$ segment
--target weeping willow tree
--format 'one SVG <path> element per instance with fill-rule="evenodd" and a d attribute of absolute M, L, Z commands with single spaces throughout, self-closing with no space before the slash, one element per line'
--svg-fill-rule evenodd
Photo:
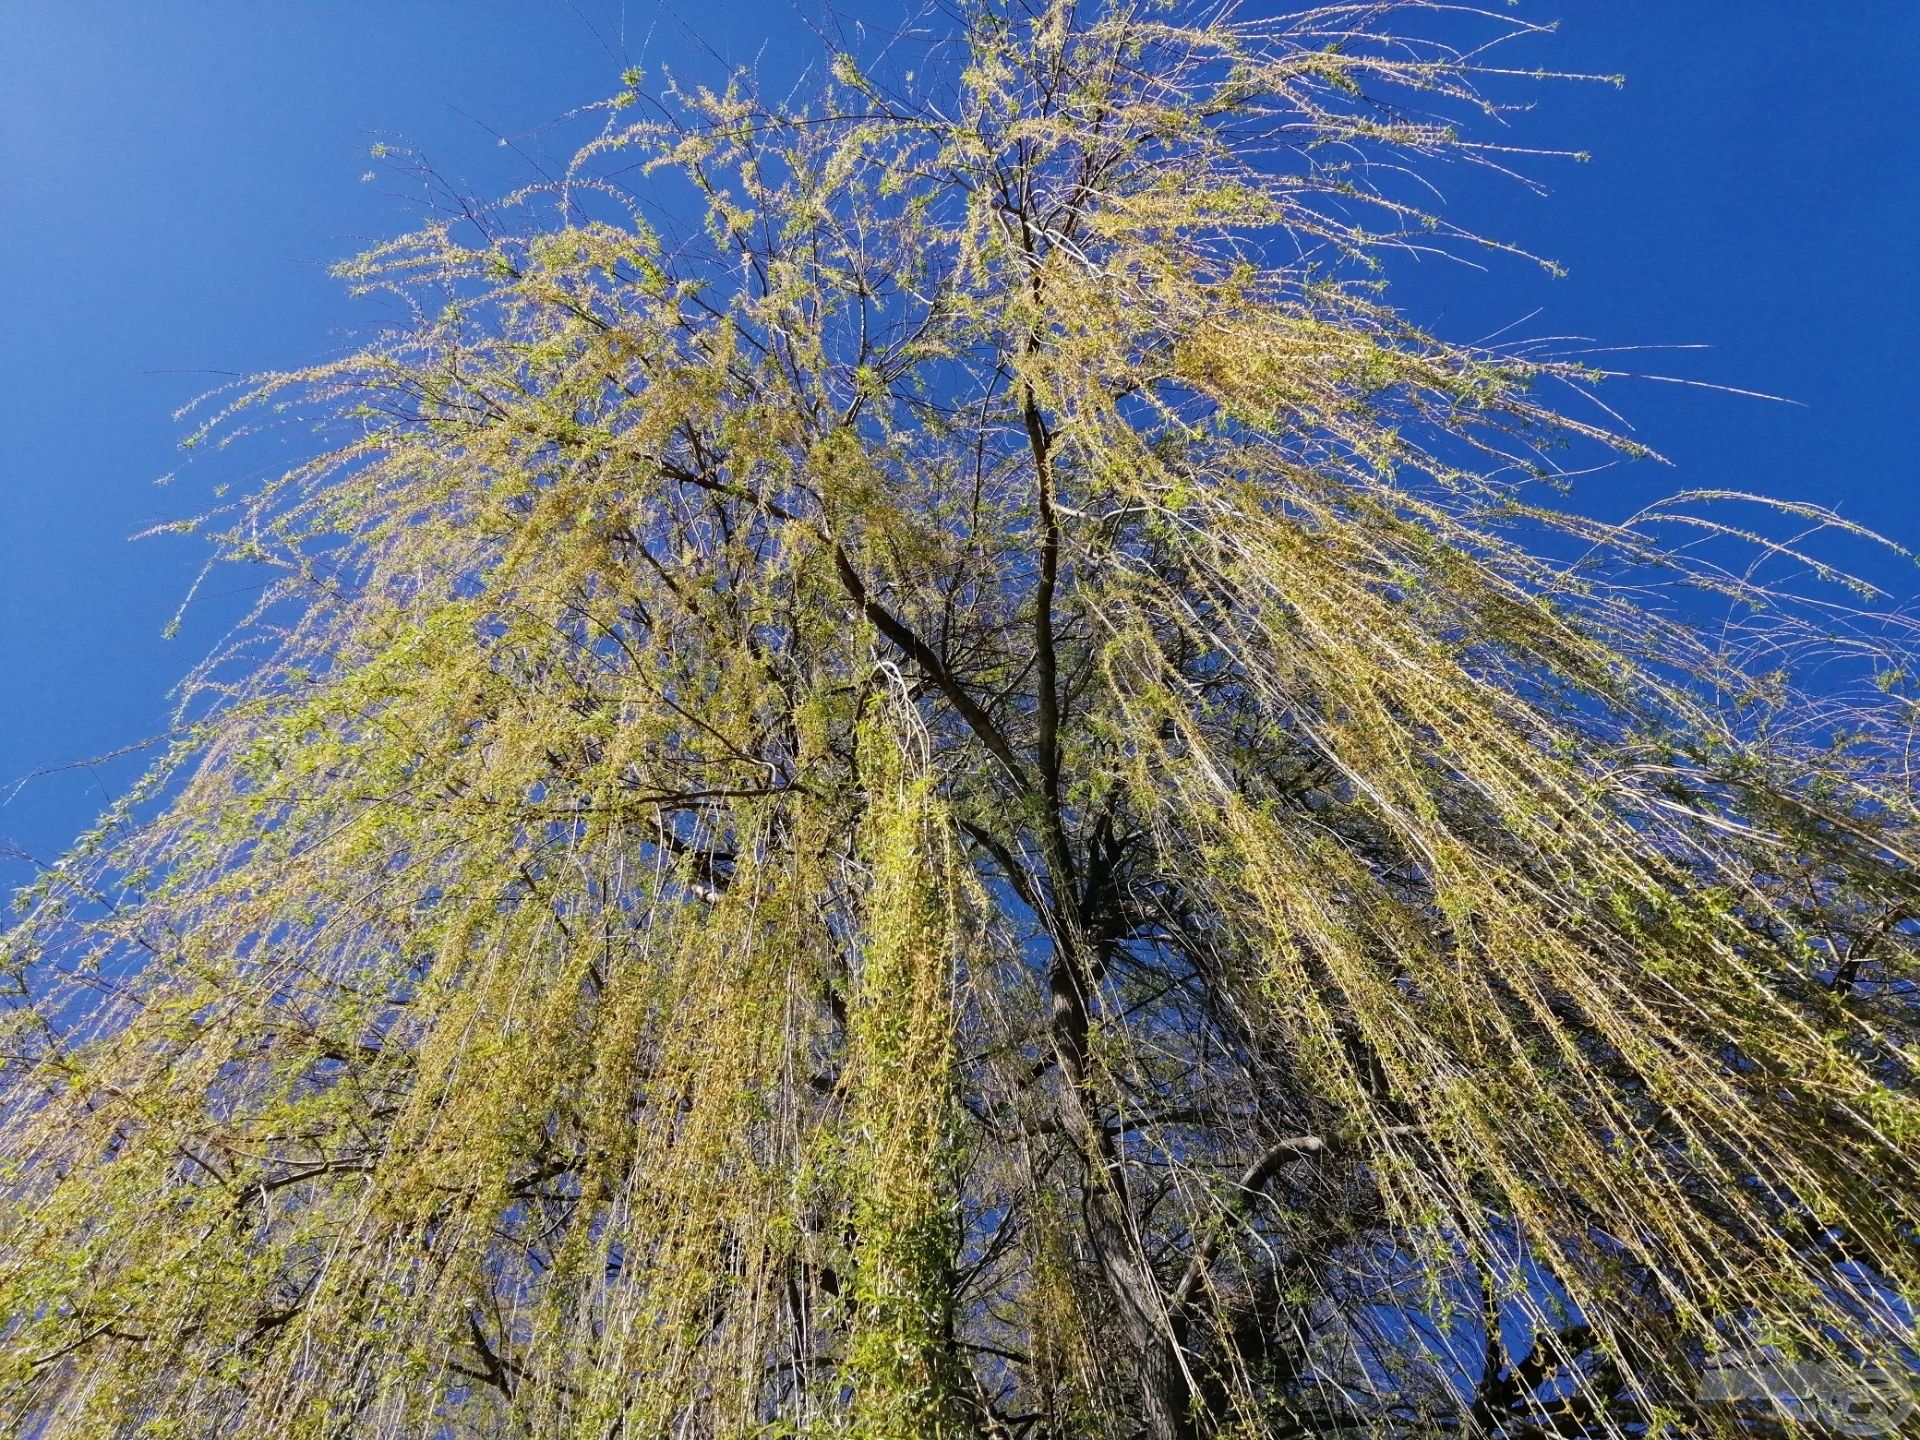
<path fill-rule="evenodd" d="M 1391 309 L 1379 284 L 1396 251 L 1476 243 L 1403 193 L 1410 165 L 1503 160 L 1475 137 L 1509 80 L 1458 24 L 1427 4 L 1329 6 L 1273 20 L 1059 0 L 1023 12 L 969 6 L 905 71 L 836 57 L 809 105 L 629 80 L 568 172 L 490 208 L 463 206 L 346 267 L 404 319 L 337 363 L 261 379 L 208 426 L 231 438 L 261 414 L 319 428 L 311 458 L 217 515 L 222 552 L 283 576 L 241 638 L 201 671 L 172 753 L 22 900 L 4 944 L 10 999 L 0 1111 L 0 1414 L 31 1437 L 1086 1437 L 1783 1434 L 1809 1422 L 1701 1385 L 1729 1351 L 1864 1377 L 1897 1356 L 1917 1283 L 1916 811 L 1903 631 L 1728 494 L 1605 525 L 1562 505 L 1562 480 L 1623 439 L 1576 416 L 1596 372 L 1529 352 L 1448 344 Z M 1840 522 L 1788 504 L 1793 529 Z"/>

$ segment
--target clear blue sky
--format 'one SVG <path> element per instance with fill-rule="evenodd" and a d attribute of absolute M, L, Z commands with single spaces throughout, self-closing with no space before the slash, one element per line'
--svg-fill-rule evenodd
<path fill-rule="evenodd" d="M 173 409 L 229 373 L 322 359 L 361 315 L 326 275 L 325 266 L 406 225 L 410 211 L 390 184 L 362 182 L 374 140 L 404 138 L 484 194 L 528 170 L 499 134 L 541 159 L 558 143 L 544 123 L 613 91 L 624 62 L 709 68 L 692 31 L 728 60 L 789 66 L 807 35 L 785 0 L 684 0 L 680 12 L 645 0 L 0 0 L 0 762 L 0 789 L 29 771 L 110 751 L 163 728 L 169 690 L 246 603 L 239 571 L 221 571 L 174 641 L 160 636 L 203 556 L 191 537 L 127 542 L 132 532 L 200 509 L 206 487 L 197 465 L 167 490 L 152 481 L 180 463 Z M 1529 66 L 1626 74 L 1627 88 L 1543 85 L 1514 142 L 1591 151 L 1592 163 L 1538 162 L 1548 198 L 1452 170 L 1438 177 L 1463 221 L 1564 262 L 1571 274 L 1553 282 L 1506 263 L 1487 274 L 1423 264 L 1401 300 L 1454 338 L 1473 339 L 1545 307 L 1523 332 L 1584 335 L 1619 344 L 1704 343 L 1714 348 L 1628 363 L 1793 397 L 1802 409 L 1647 383 L 1608 393 L 1678 471 L 1637 467 L 1596 480 L 1579 502 L 1609 515 L 1678 485 L 1725 486 L 1821 500 L 1902 540 L 1920 543 L 1910 443 L 1920 330 L 1914 227 L 1920 219 L 1920 5 L 1908 0 L 1524 0 L 1518 14 L 1562 21 L 1561 33 L 1509 58 Z M 32 782 L 0 809 L 0 838 L 47 857 L 90 818 L 102 798 L 85 771 Z M 899 13 L 896 0 L 860 7 L 877 20 Z M 0 884 L 25 874 L 0 860 Z"/>

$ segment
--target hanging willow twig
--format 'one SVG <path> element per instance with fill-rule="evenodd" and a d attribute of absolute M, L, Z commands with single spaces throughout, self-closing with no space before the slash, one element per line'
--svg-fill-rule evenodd
<path fill-rule="evenodd" d="M 1824 576 L 1772 587 L 1735 552 L 1808 557 L 1749 496 L 1697 497 L 1613 527 L 1555 508 L 1553 482 L 1628 442 L 1552 407 L 1601 378 L 1577 364 L 1443 342 L 1388 308 L 1377 268 L 1399 250 L 1473 242 L 1395 188 L 1408 161 L 1495 161 L 1455 125 L 1498 114 L 1486 44 L 1531 27 L 1424 4 L 1330 5 L 1272 21 L 1055 2 L 1017 20 L 970 6 L 916 72 L 869 78 L 847 57 L 807 112 L 733 90 L 622 94 L 564 178 L 372 250 L 344 272 L 418 318 L 334 364 L 265 378 L 208 425 L 221 438 L 274 411 L 320 423 L 324 450 L 215 519 L 228 555 L 286 568 L 250 632 L 201 673 L 177 750 L 21 902 L 0 1125 L 0 1414 L 30 1436 L 1219 1436 L 1740 1433 L 1745 1419 L 1699 1383 L 1715 1354 L 1755 1346 L 1860 1373 L 1898 1347 L 1920 1189 L 1912 917 L 1920 903 L 1906 623 Z M 662 240 L 640 195 L 704 215 L 702 229 Z M 1796 531 L 1838 521 L 1797 503 L 1771 512 Z"/>

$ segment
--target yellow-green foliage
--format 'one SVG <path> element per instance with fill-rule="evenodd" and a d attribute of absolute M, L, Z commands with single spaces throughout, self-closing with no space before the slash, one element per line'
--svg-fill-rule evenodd
<path fill-rule="evenodd" d="M 223 443 L 264 412 L 317 425 L 315 456 L 205 521 L 226 555 L 282 574 L 242 638 L 198 673 L 175 750 L 21 902 L 0 950 L 11 983 L 0 1120 L 0 1413 L 9 1434 L 78 1437 L 995 1437 L 1738 1433 L 1697 1392 L 1706 1357 L 1756 1342 L 1849 1367 L 1888 1347 L 1887 1297 L 1920 1291 L 1913 923 L 1920 910 L 1908 631 L 1823 567 L 1800 594 L 1766 585 L 1769 524 L 1847 530 L 1817 508 L 1700 494 L 1616 527 L 1556 507 L 1575 471 L 1635 447 L 1552 406 L 1603 377 L 1530 354 L 1453 345 L 1408 325 L 1383 298 L 1384 265 L 1401 247 L 1472 243 L 1398 181 L 1410 160 L 1485 157 L 1466 135 L 1516 77 L 1425 27 L 1530 27 L 1411 4 L 1325 7 L 1270 21 L 1158 6 L 1048 4 L 1016 22 L 970 4 L 916 70 L 839 56 L 812 108 L 631 81 L 561 181 L 374 249 L 343 272 L 418 320 L 329 365 L 265 377 L 207 424 Z M 664 240 L 628 185 L 705 219 Z"/>
<path fill-rule="evenodd" d="M 866 888 L 862 965 L 849 1004 L 845 1081 L 848 1090 L 846 1186 L 851 1195 L 851 1337 L 845 1381 L 853 1391 L 855 1430 L 874 1437 L 965 1433 L 954 1408 L 954 1272 L 959 1235 L 955 1183 L 954 960 L 961 946 L 953 833 L 930 775 L 904 773 L 898 736 L 875 727 L 862 737 L 859 754 L 870 797 L 864 858 L 873 872 Z"/>

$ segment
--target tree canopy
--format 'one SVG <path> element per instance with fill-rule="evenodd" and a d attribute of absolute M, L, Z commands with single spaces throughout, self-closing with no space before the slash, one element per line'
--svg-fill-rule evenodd
<path fill-rule="evenodd" d="M 217 442 L 268 416 L 317 427 L 311 457 L 209 519 L 222 553 L 282 575 L 248 627 L 200 672 L 174 749 L 22 902 L 1 954 L 11 986 L 0 1110 L 0 1413 L 32 1437 L 1217 1437 L 1779 1433 L 1702 1393 L 1714 1357 L 1743 1348 L 1862 1372 L 1899 1348 L 1918 1284 L 1913 706 L 1901 617 L 1776 531 L 1849 528 L 1817 507 L 1712 493 L 1606 525 L 1563 503 L 1566 481 L 1604 455 L 1642 455 L 1586 397 L 1603 374 L 1526 348 L 1449 343 L 1405 319 L 1383 287 L 1396 253 L 1489 245 L 1423 207 L 1408 174 L 1429 163 L 1510 163 L 1487 139 L 1520 84 L 1491 46 L 1535 27 L 1423 3 L 1327 5 L 1265 20 L 1207 8 L 1041 1 L 959 6 L 909 61 L 837 54 L 807 103 L 629 77 L 569 170 L 492 206 L 459 205 L 343 268 L 401 318 L 349 356 L 257 382 L 207 424 Z"/>

